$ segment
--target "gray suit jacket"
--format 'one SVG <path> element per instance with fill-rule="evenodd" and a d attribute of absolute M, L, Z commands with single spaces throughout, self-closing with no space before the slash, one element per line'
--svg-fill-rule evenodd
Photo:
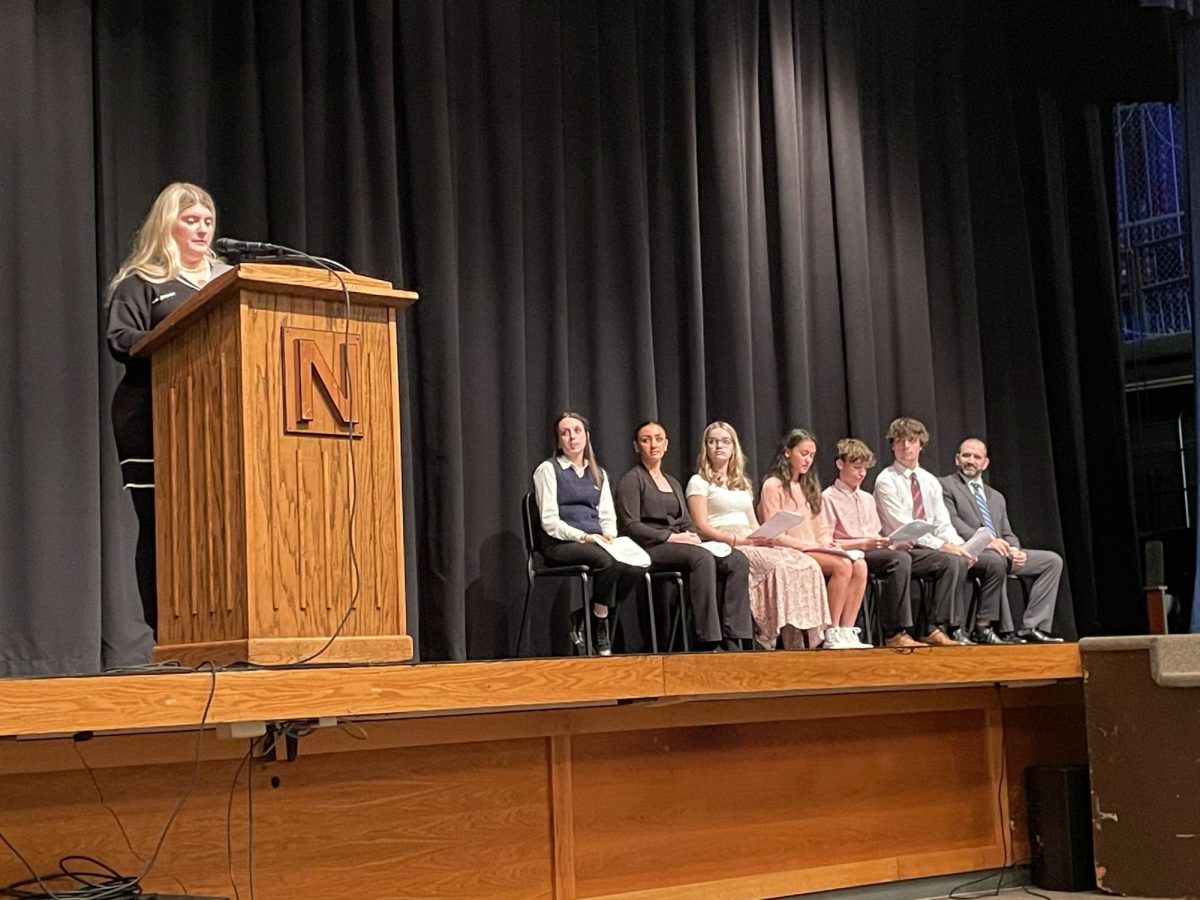
<path fill-rule="evenodd" d="M 970 489 L 958 473 L 940 477 L 946 506 L 953 526 L 964 540 L 968 539 L 984 524 Z M 1015 548 L 1020 546 L 1019 540 L 1012 530 L 1007 513 L 1006 500 L 1000 492 L 985 484 L 984 495 L 997 534 Z"/>

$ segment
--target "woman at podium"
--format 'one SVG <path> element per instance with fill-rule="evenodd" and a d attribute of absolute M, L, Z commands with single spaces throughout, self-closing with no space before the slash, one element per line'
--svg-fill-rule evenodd
<path fill-rule="evenodd" d="M 125 374 L 115 391 L 112 404 L 112 422 L 125 488 L 129 490 L 139 524 L 135 560 L 136 576 L 146 622 L 154 630 L 157 623 L 153 438 L 150 361 L 130 358 L 130 349 L 176 308 L 218 274 L 229 269 L 210 248 L 215 230 L 215 206 L 208 192 L 193 184 L 178 182 L 166 186 L 156 198 L 135 237 L 133 248 L 109 283 L 107 341 L 112 356 L 125 366 Z"/>
<path fill-rule="evenodd" d="M 554 423 L 554 455 L 540 464 L 534 472 L 533 479 L 541 526 L 548 538 L 544 543 L 543 554 L 550 561 L 564 565 L 587 564 L 593 571 L 593 633 L 597 651 L 602 656 L 611 655 L 610 612 L 624 599 L 634 594 L 644 574 L 636 567 L 617 560 L 612 546 L 617 536 L 617 523 L 611 490 L 606 473 L 598 464 L 591 444 L 588 422 L 576 412 L 564 412 Z M 579 646 L 585 641 L 581 614 L 573 624 L 572 639 Z"/>

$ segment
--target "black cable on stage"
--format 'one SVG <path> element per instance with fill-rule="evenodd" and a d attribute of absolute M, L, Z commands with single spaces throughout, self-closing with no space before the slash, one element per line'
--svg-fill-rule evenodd
<path fill-rule="evenodd" d="M 108 865 L 91 857 L 80 855 L 70 855 L 60 858 L 58 871 L 41 876 L 29 861 L 1 830 L 0 840 L 28 871 L 31 877 L 0 888 L 0 896 L 20 900 L 128 900 L 142 895 L 142 883 L 154 866 L 168 834 L 184 805 L 194 790 L 198 780 L 202 759 L 202 742 L 204 730 L 216 691 L 217 667 L 210 662 L 201 664 L 196 670 L 207 667 L 211 676 L 210 688 L 197 729 L 195 763 L 190 781 L 172 810 L 159 836 L 153 852 L 137 876 L 124 876 Z M 70 867 L 74 861 L 86 862 L 103 870 L 98 872 Z M 69 881 L 79 886 L 53 890 L 47 882 Z M 40 890 L 30 890 L 35 884 Z"/>
<path fill-rule="evenodd" d="M 357 387 L 353 382 L 352 368 L 348 364 L 344 367 L 349 399 L 349 424 L 346 435 L 350 474 L 350 491 L 347 533 L 347 544 L 351 567 L 352 590 L 349 604 L 333 632 L 325 643 L 310 655 L 288 663 L 248 663 L 252 668 L 267 669 L 287 669 L 311 662 L 322 656 L 342 633 L 350 617 L 356 610 L 361 588 L 361 574 L 354 535 L 354 526 L 357 514 L 358 492 L 357 470 L 354 449 L 354 416 Z M 297 259 L 307 259 L 336 277 L 342 291 L 344 308 L 344 348 L 348 347 L 352 314 L 351 300 L 348 288 L 339 268 L 349 273 L 348 268 L 340 263 L 299 250 L 281 245 L 271 246 Z M 276 256 L 275 259 L 286 259 L 290 256 Z M 348 360 L 348 349 L 343 350 Z"/>

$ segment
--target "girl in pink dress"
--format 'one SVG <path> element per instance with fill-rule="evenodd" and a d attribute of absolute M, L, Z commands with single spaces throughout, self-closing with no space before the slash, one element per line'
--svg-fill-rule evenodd
<path fill-rule="evenodd" d="M 815 436 L 803 429 L 792 429 L 783 439 L 762 486 L 758 513 L 764 521 L 781 509 L 805 514 L 804 520 L 776 539 L 784 546 L 805 551 L 816 560 L 828 581 L 827 592 L 832 625 L 827 632 L 823 646 L 832 649 L 870 648 L 859 639 L 860 630 L 854 627 L 864 595 L 867 581 L 867 567 L 863 558 L 852 559 L 834 542 L 831 524 L 824 514 L 820 483 L 813 465 L 816 449 Z"/>
<path fill-rule="evenodd" d="M 772 650 L 780 637 L 786 649 L 803 648 L 802 631 L 807 633 L 810 647 L 817 647 L 831 621 L 824 578 L 817 562 L 805 554 L 775 543 L 748 537 L 759 525 L 753 506 L 752 484 L 744 474 L 745 462 L 735 429 L 727 423 L 718 421 L 706 427 L 697 463 L 698 472 L 689 480 L 686 490 L 688 507 L 697 531 L 705 539 L 733 545 L 750 560 L 750 599 L 757 643 Z"/>

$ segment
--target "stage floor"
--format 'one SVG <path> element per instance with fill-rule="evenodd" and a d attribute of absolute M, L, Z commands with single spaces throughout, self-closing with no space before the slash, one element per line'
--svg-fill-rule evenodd
<path fill-rule="evenodd" d="M 607 658 L 553 658 L 475 662 L 355 666 L 306 666 L 287 669 L 226 669 L 215 672 L 200 671 L 0 680 L 0 737 L 30 737 L 92 731 L 165 730 L 197 725 L 212 692 L 207 724 L 304 718 L 456 714 L 639 701 L 938 688 L 1076 680 L 1083 674 L 1077 644 L 931 648 L 912 651 L 873 650 L 812 652 L 794 651 L 615 656 Z"/>
<path fill-rule="evenodd" d="M 767 897 L 998 867 L 1028 859 L 1023 772 L 1028 765 L 1086 763 L 1081 663 L 1076 644 L 935 649 L 670 655 L 152 674 L 0 681 L 0 808 L 0 830 L 42 871 L 67 853 L 86 853 L 128 872 L 138 872 L 189 781 L 196 780 L 146 887 L 162 891 L 234 896 L 229 870 L 245 894 L 251 849 L 259 899 L 344 896 L 388 900 L 404 897 L 612 898 Z M 262 724 L 319 720 L 341 727 L 302 728 L 293 761 L 242 739 Z M 27 875 L 15 859 L 0 853 L 0 885 Z"/>

